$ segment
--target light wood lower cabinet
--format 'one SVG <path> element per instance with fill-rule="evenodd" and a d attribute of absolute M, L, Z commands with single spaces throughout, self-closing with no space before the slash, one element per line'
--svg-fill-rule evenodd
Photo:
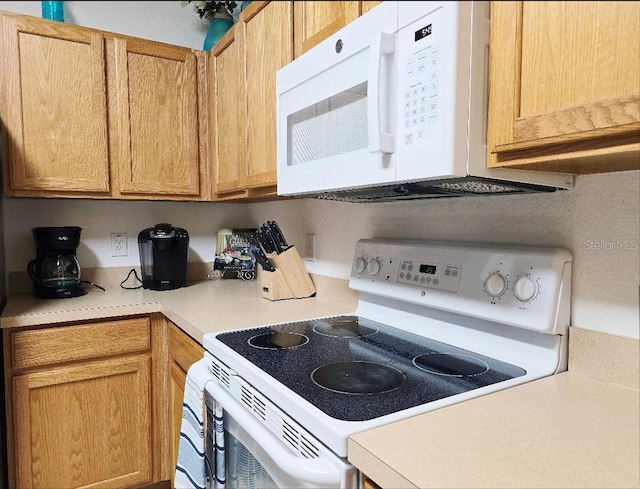
<path fill-rule="evenodd" d="M 89 323 L 9 329 L 3 331 L 7 418 L 8 460 L 10 488 L 70 488 L 74 487 L 113 488 L 139 487 L 170 479 L 170 471 L 167 430 L 167 330 L 164 318 L 160 314 Z"/>
<path fill-rule="evenodd" d="M 174 324 L 169 322 L 168 326 L 169 378 L 169 418 L 171 479 L 173 479 L 177 458 L 181 425 L 184 393 L 187 371 L 192 364 L 203 358 L 204 350 L 198 343 L 183 332 Z"/>

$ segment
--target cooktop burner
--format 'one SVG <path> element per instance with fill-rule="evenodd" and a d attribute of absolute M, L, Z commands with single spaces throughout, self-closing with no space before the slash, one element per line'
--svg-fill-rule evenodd
<path fill-rule="evenodd" d="M 526 371 L 519 367 L 454 346 L 408 332 L 358 316 L 341 316 L 333 318 L 312 320 L 216 334 L 216 339 L 330 416 L 338 419 L 350 421 L 364 421 L 525 375 Z"/>
<path fill-rule="evenodd" d="M 433 353 L 419 356 L 413 359 L 413 363 L 419 368 L 428 372 L 440 375 L 454 376 L 459 377 L 471 376 L 483 374 L 489 370 L 488 365 L 483 361 L 468 355 Z"/>
<path fill-rule="evenodd" d="M 314 320 L 310 321 L 313 325 L 313 331 L 319 334 L 327 336 L 345 338 L 351 338 L 371 335 L 376 333 L 378 329 L 359 324 L 357 316 L 342 316 L 338 317 Z"/>
<path fill-rule="evenodd" d="M 288 349 L 297 347 L 303 345 L 309 341 L 308 337 L 302 334 L 293 332 L 269 332 L 255 336 L 249 339 L 248 342 L 252 347 L 263 349 Z"/>
<path fill-rule="evenodd" d="M 313 371 L 311 375 L 312 380 L 320 386 L 331 391 L 347 394 L 376 394 L 390 391 L 400 387 L 405 378 L 404 374 L 396 368 L 379 363 L 360 361 L 350 361 L 331 364 L 320 367 Z"/>

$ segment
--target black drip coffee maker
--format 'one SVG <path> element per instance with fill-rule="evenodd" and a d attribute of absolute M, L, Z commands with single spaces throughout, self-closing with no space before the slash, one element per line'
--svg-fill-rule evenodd
<path fill-rule="evenodd" d="M 35 259 L 29 262 L 27 270 L 30 277 L 34 282 L 34 294 L 36 298 L 49 299 L 75 297 L 86 294 L 80 282 L 80 266 L 76 256 L 76 250 L 80 242 L 81 227 L 40 227 L 32 229 L 37 254 Z"/>

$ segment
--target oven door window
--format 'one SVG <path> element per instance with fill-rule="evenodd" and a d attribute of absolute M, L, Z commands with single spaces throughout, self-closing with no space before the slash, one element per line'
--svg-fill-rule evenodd
<path fill-rule="evenodd" d="M 238 424 L 234 419 L 226 414 L 225 422 L 226 476 L 227 474 L 226 487 L 230 489 L 259 488 L 272 488 L 291 487 L 291 481 L 288 485 L 277 484 L 270 474 L 274 474 L 276 478 L 282 480 L 286 477 L 273 462 L 270 458 L 262 456 L 262 461 L 258 460 L 254 454 L 263 455 L 260 446 Z"/>

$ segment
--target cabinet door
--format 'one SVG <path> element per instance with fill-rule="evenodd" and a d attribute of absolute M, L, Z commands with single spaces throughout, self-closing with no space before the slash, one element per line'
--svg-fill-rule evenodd
<path fill-rule="evenodd" d="M 533 169 L 585 173 L 635 169 L 640 168 L 640 100 L 639 96 L 640 78 L 640 2 L 493 2 L 491 14 L 489 132 L 488 136 L 489 166 L 523 166 Z"/>
<path fill-rule="evenodd" d="M 236 24 L 217 42 L 210 52 L 209 60 L 210 136 L 209 150 L 212 160 L 212 194 L 243 193 L 245 185 L 244 181 L 246 135 L 244 114 L 246 114 L 244 90 L 244 84 L 242 78 L 242 52 L 237 34 L 238 30 Z"/>
<path fill-rule="evenodd" d="M 250 188 L 276 185 L 277 178 L 276 119 L 276 72 L 293 59 L 293 15 L 292 2 L 253 2 L 241 15 L 238 26 L 243 50 L 247 121 L 246 186 Z M 281 27 L 274 30 L 274 24 Z"/>
<path fill-rule="evenodd" d="M 116 358 L 63 367 L 56 367 L 43 371 L 16 376 L 13 380 L 13 404 L 17 465 L 16 487 L 34 488 L 73 487 L 112 488 L 151 483 L 153 458 L 151 424 L 152 415 L 151 390 L 151 360 L 149 354 L 123 358 Z"/>
<path fill-rule="evenodd" d="M 147 198 L 174 196 L 197 198 L 200 194 L 200 167 L 198 129 L 198 100 L 196 55 L 192 50 L 134 38 L 117 37 L 108 40 L 109 53 L 108 62 L 113 118 L 111 125 L 112 140 L 114 144 L 113 164 L 117 175 L 119 196 L 143 197 Z"/>
<path fill-rule="evenodd" d="M 104 37 L 98 32 L 58 22 L 7 14 L 2 17 L 2 58 L 0 65 L 2 102 L 1 107 L 3 148 L 5 157 L 5 191 L 8 196 L 55 196 L 66 193 L 84 195 L 88 193 L 108 194 L 110 188 L 107 134 L 107 98 L 105 68 Z"/>
<path fill-rule="evenodd" d="M 294 55 L 298 57 L 358 17 L 360 13 L 360 2 L 354 1 L 296 1 L 294 5 Z"/>
<path fill-rule="evenodd" d="M 182 416 L 184 393 L 187 371 L 192 364 L 202 359 L 204 354 L 204 349 L 194 340 L 172 323 L 169 323 L 168 339 L 169 347 L 169 362 L 170 384 L 169 394 L 170 398 L 169 414 L 170 444 L 170 467 L 176 467 Z"/>

